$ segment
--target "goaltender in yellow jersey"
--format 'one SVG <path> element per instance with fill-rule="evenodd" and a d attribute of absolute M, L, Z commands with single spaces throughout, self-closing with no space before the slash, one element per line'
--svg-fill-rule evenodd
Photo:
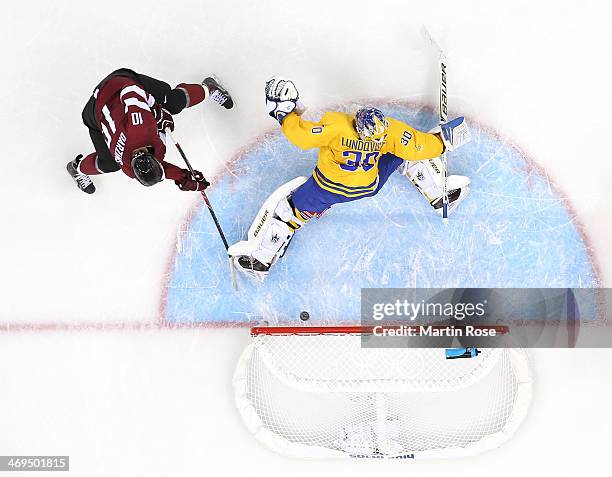
<path fill-rule="evenodd" d="M 441 209 L 442 199 L 443 166 L 439 158 L 446 148 L 440 129 L 432 133 L 422 132 L 399 120 L 386 117 L 379 109 L 368 107 L 359 109 L 354 115 L 338 112 L 327 112 L 319 122 L 306 121 L 294 110 L 282 118 L 282 129 L 288 140 L 301 149 L 319 148 L 318 162 L 312 176 L 292 194 L 290 201 L 296 216 L 301 223 L 312 217 L 318 217 L 333 205 L 377 194 L 393 172 L 399 169 L 414 183 L 422 194 L 436 210 Z M 460 176 L 453 176 L 452 184 L 456 186 L 449 196 L 455 207 L 461 194 L 460 188 L 465 185 L 464 198 L 469 180 Z"/>
<path fill-rule="evenodd" d="M 313 174 L 315 182 L 324 190 L 353 199 L 369 195 L 377 189 L 379 182 L 379 159 L 387 153 L 392 154 L 403 161 L 416 161 L 439 157 L 445 148 L 439 135 L 424 133 L 396 119 L 386 118 L 387 128 L 380 140 L 360 138 L 355 127 L 355 115 L 338 112 L 327 112 L 319 122 L 304 121 L 297 113 L 293 112 L 284 118 L 282 129 L 286 137 L 296 146 L 302 149 L 319 148 L 318 164 Z"/>
<path fill-rule="evenodd" d="M 422 132 L 401 121 L 387 117 L 377 108 L 365 107 L 352 114 L 337 112 L 327 112 L 319 122 L 305 121 L 299 114 L 304 111 L 299 102 L 299 94 L 293 82 L 280 78 L 274 78 L 266 83 L 266 102 L 269 114 L 279 122 L 287 139 L 301 149 L 319 148 L 318 162 L 311 177 L 298 177 L 277 188 L 263 204 L 248 233 L 248 238 L 231 246 L 227 251 L 238 270 L 263 281 L 270 268 L 284 253 L 296 230 L 312 217 L 318 217 L 335 204 L 356 200 L 378 194 L 393 172 L 398 170 L 412 182 L 438 213 L 442 208 L 445 174 L 440 155 L 447 150 L 451 151 L 469 140 L 469 133 L 464 118 L 460 117 L 441 125 L 430 133 Z M 467 177 L 454 175 L 447 178 L 449 212 L 453 210 L 469 192 L 469 181 Z"/>

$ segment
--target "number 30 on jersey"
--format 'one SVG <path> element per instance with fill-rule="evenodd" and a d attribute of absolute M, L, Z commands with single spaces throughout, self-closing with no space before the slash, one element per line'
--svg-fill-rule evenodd
<path fill-rule="evenodd" d="M 340 168 L 347 171 L 357 171 L 361 167 L 364 171 L 368 171 L 375 165 L 379 155 L 378 151 L 363 154 L 361 151 L 344 151 L 342 155 L 346 160 L 346 164 L 340 164 Z"/>

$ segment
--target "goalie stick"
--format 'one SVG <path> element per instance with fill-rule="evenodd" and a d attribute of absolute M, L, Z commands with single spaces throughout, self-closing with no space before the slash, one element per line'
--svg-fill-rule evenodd
<path fill-rule="evenodd" d="M 229 245 L 209 199 L 205 191 L 200 191 L 200 192 L 213 220 L 222 241 L 227 252 Z M 168 128 L 164 130 L 166 134 L 174 144 L 186 165 L 192 177 L 194 177 L 194 171 L 183 150 L 179 143 L 173 137 L 171 132 Z M 232 258 L 228 256 L 232 283 L 234 290 L 238 290 L 237 285 L 236 275 L 233 263 Z"/>
<path fill-rule="evenodd" d="M 447 106 L 447 60 L 444 52 L 430 34 L 425 26 L 422 30 L 423 35 L 427 40 L 438 56 L 439 72 L 440 76 L 439 93 L 439 118 L 440 124 L 447 122 L 448 107 Z M 448 197 L 447 180 L 448 177 L 446 151 L 441 154 L 441 160 L 444 167 L 442 207 L 442 215 L 444 223 L 448 223 L 448 209 L 449 201 Z"/>

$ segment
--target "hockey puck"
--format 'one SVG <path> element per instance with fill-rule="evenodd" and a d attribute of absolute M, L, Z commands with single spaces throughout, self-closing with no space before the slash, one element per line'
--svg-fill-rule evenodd
<path fill-rule="evenodd" d="M 302 311 L 299 316 L 302 321 L 306 321 L 309 320 L 310 315 L 309 314 L 307 311 Z"/>

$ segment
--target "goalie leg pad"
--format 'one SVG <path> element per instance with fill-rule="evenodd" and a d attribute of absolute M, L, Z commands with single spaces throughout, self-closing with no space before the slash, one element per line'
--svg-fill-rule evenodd
<path fill-rule="evenodd" d="M 440 158 L 429 159 L 429 160 L 406 162 L 403 171 L 404 175 L 414 184 L 422 195 L 431 203 L 443 195 L 444 166 Z"/>
<path fill-rule="evenodd" d="M 308 180 L 304 177 L 297 177 L 274 191 L 262 206 L 248 232 L 247 240 L 239 242 L 229 247 L 228 254 L 232 257 L 234 265 L 241 271 L 258 279 L 263 280 L 267 276 L 269 269 L 285 252 L 296 230 L 304 223 L 295 216 L 288 199 L 291 192 Z"/>
<path fill-rule="evenodd" d="M 417 188 L 420 192 L 439 214 L 443 210 L 441 209 L 443 191 L 444 171 L 444 165 L 439 157 L 428 160 L 407 162 L 400 167 L 400 172 L 405 175 Z M 468 177 L 459 175 L 452 175 L 447 177 L 447 188 L 449 196 L 450 210 L 454 210 L 461 201 L 463 201 L 469 192 L 470 179 Z"/>
<path fill-rule="evenodd" d="M 231 246 L 228 250 L 229 255 L 235 256 L 244 255 L 254 258 L 261 263 L 269 267 L 282 255 L 293 235 L 295 230 L 287 224 L 275 217 L 265 217 L 263 222 L 259 222 L 262 226 L 255 239 L 239 242 Z"/>

